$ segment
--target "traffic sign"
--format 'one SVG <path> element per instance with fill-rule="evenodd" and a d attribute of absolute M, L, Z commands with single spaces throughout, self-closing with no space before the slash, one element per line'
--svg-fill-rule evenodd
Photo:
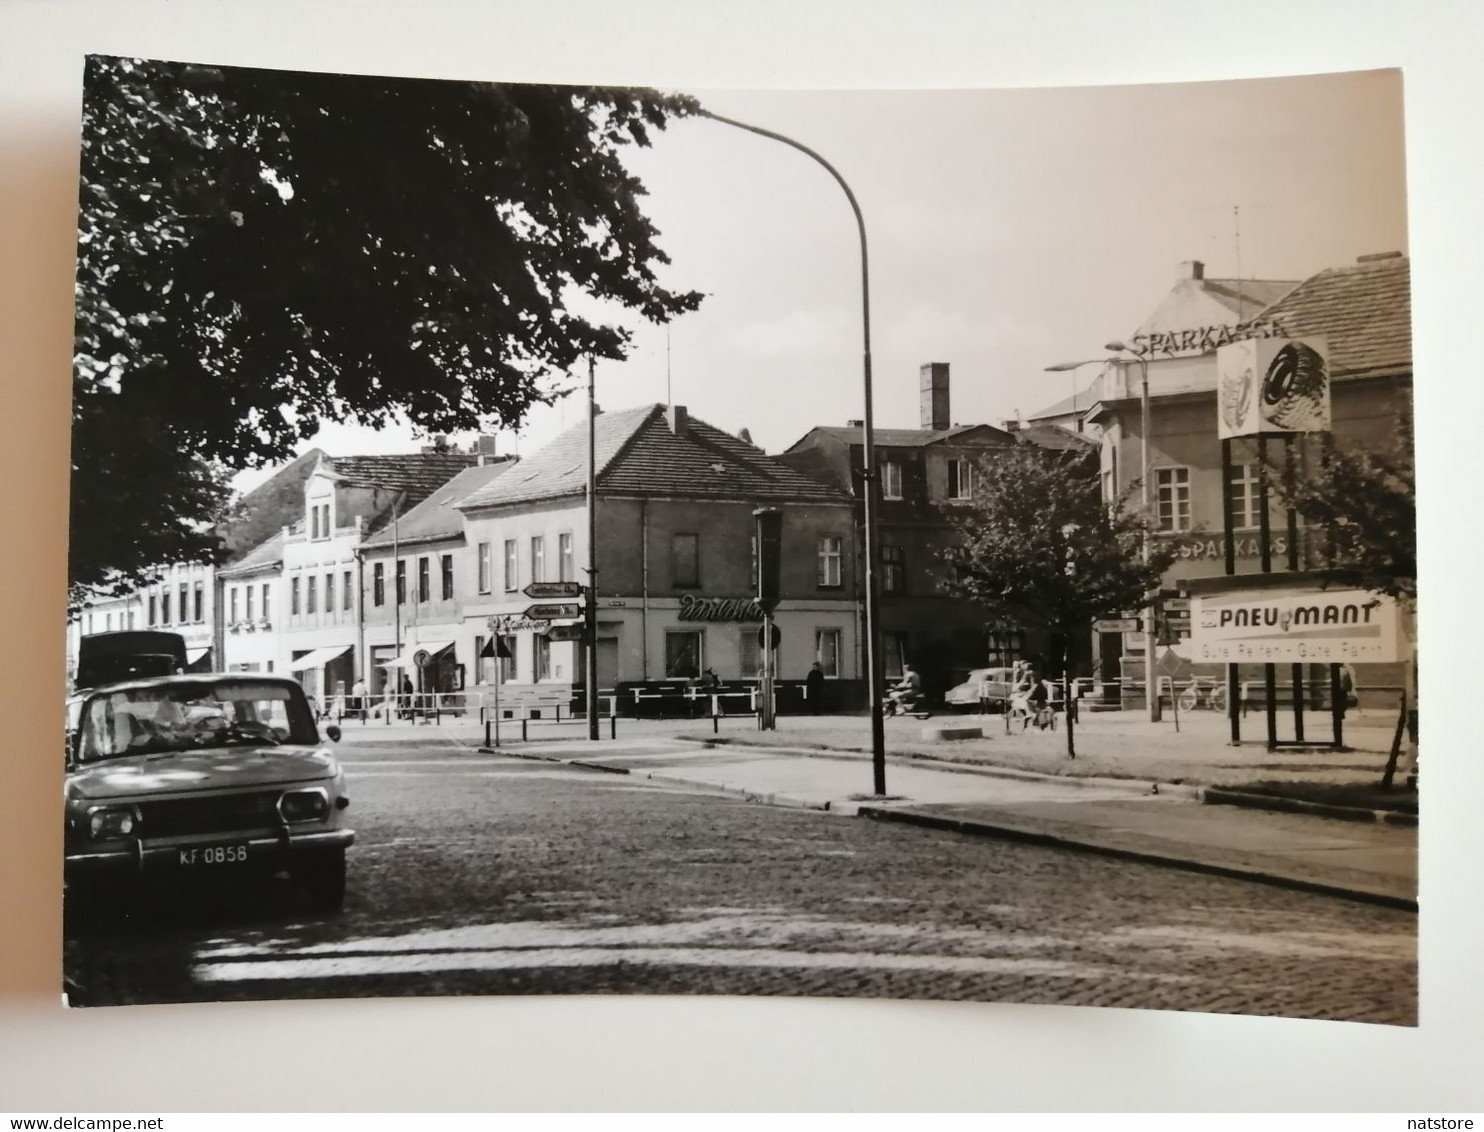
<path fill-rule="evenodd" d="M 550 640 L 557 641 L 579 641 L 583 639 L 584 629 L 583 625 L 560 625 L 552 627 L 547 635 Z"/>
<path fill-rule="evenodd" d="M 1094 625 L 1095 631 L 1104 633 L 1127 632 L 1138 632 L 1141 627 L 1139 618 L 1111 618 L 1095 620 Z"/>
<path fill-rule="evenodd" d="M 554 604 L 537 604 L 527 607 L 524 614 L 527 618 L 542 620 L 565 620 L 576 619 L 582 615 L 582 607 L 575 603 L 556 603 Z"/>
<path fill-rule="evenodd" d="M 778 626 L 774 623 L 772 626 L 772 647 L 775 651 L 780 647 L 781 639 L 781 632 Z M 757 640 L 760 648 L 764 647 L 765 635 L 765 630 L 762 626 L 757 631 Z"/>
<path fill-rule="evenodd" d="M 573 581 L 558 581 L 554 582 L 533 582 L 527 585 L 522 592 L 526 596 L 532 598 L 566 598 L 581 597 L 585 592 L 584 588 L 580 583 Z"/>

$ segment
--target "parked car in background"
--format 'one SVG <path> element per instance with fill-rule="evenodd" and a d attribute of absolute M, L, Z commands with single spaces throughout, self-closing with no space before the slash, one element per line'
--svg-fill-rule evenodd
<path fill-rule="evenodd" d="M 75 687 L 81 691 L 117 681 L 184 672 L 188 664 L 186 641 L 181 634 L 164 630 L 122 630 L 82 636 L 79 641 Z"/>
<path fill-rule="evenodd" d="M 989 711 L 1003 712 L 1007 707 L 1012 689 L 1013 668 L 1005 667 L 971 669 L 964 681 L 949 689 L 944 698 L 946 706 L 951 709 L 978 709 L 983 699 L 987 697 Z"/>
<path fill-rule="evenodd" d="M 339 761 L 323 743 L 302 688 L 292 679 L 244 674 L 170 676 L 116 683 L 94 690 L 81 704 L 78 726 L 68 750 L 64 800 L 65 876 L 69 886 L 89 880 L 122 880 L 142 876 L 170 885 L 203 879 L 210 883 L 243 873 L 285 873 L 305 887 L 318 907 L 338 909 L 345 895 L 347 850 L 355 835 L 342 821 L 349 802 Z M 331 741 L 339 739 L 338 727 L 325 730 Z"/>

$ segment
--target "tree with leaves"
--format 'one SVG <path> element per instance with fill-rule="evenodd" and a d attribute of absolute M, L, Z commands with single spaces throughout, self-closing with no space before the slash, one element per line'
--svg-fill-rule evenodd
<path fill-rule="evenodd" d="M 213 557 L 229 473 L 285 460 L 328 419 L 379 427 L 400 416 L 428 433 L 506 427 L 557 395 L 556 380 L 587 357 L 621 358 L 630 340 L 621 315 L 662 322 L 699 305 L 701 295 L 664 288 L 657 274 L 668 261 L 641 206 L 644 186 L 624 168 L 621 153 L 697 107 L 691 100 L 644 90 L 370 78 L 90 57 L 85 78 L 76 308 L 71 579 L 73 591 L 130 589 L 161 562 Z"/>
<path fill-rule="evenodd" d="M 1145 518 L 1128 506 L 1128 494 L 1110 503 L 1101 499 L 1095 458 L 1083 450 L 1053 451 L 1026 442 L 983 460 L 976 471 L 972 504 L 956 511 L 959 542 L 943 552 L 952 569 L 944 590 L 983 609 L 987 625 L 1042 626 L 1065 643 L 1091 632 L 1093 620 L 1145 605 L 1174 557 L 1170 546 L 1151 545 L 1149 560 L 1144 560 Z M 1048 658 L 1053 670 L 1065 670 L 1065 656 Z"/>

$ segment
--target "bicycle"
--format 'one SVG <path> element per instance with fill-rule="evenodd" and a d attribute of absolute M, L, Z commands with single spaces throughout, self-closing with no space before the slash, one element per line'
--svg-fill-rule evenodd
<path fill-rule="evenodd" d="M 1196 677 L 1180 693 L 1177 703 L 1180 711 L 1189 712 L 1199 709 L 1207 709 L 1215 711 L 1225 711 L 1227 706 L 1227 692 L 1224 682 L 1218 680 Z"/>

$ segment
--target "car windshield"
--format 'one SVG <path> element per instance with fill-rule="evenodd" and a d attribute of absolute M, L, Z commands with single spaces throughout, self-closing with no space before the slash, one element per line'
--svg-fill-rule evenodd
<path fill-rule="evenodd" d="M 290 685 L 244 680 L 218 680 L 115 690 L 97 695 L 88 701 L 78 748 L 79 760 L 87 762 L 132 755 L 188 751 L 238 745 L 315 744 L 319 737 L 303 692 Z"/>

